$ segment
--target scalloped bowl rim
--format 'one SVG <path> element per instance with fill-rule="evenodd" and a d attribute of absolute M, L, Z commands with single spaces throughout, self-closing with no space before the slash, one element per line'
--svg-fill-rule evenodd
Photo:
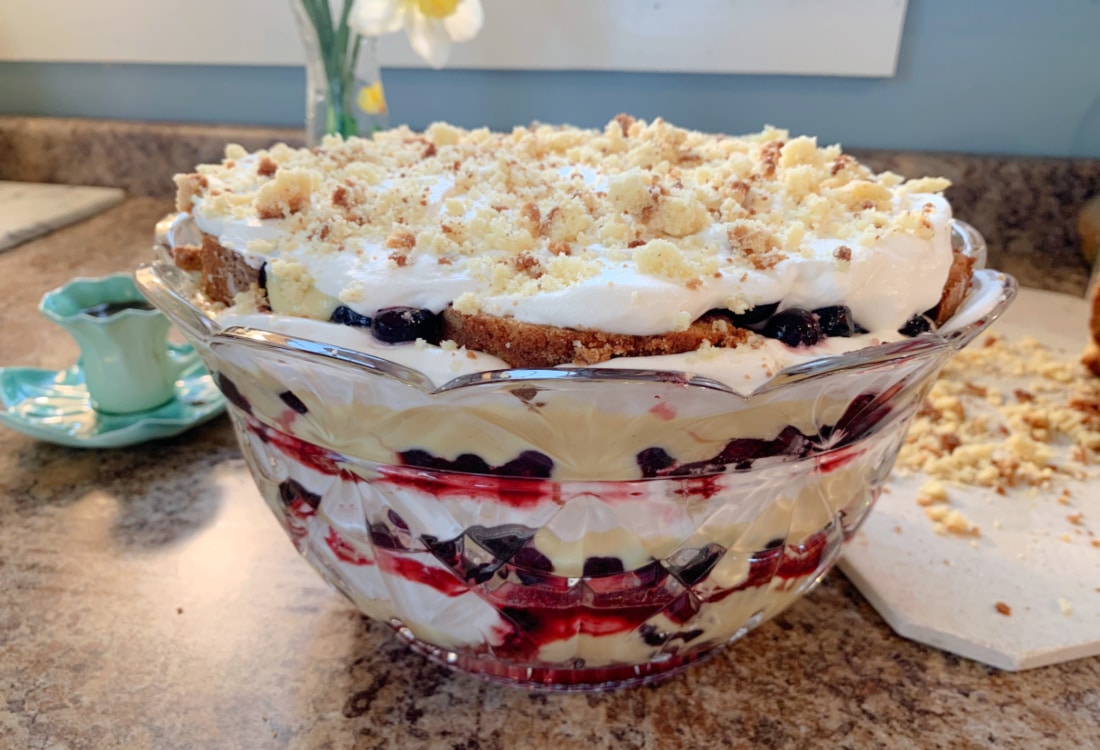
<path fill-rule="evenodd" d="M 985 291 L 999 296 L 990 309 L 972 321 L 953 324 L 958 314 L 934 332 L 821 358 L 783 368 L 746 394 L 714 379 L 674 370 L 568 367 L 539 369 L 517 368 L 490 370 L 458 376 L 437 386 L 426 373 L 384 358 L 342 346 L 253 327 L 223 326 L 188 299 L 183 288 L 192 285 L 191 278 L 163 256 L 157 261 L 140 265 L 133 274 L 138 290 L 183 329 L 210 348 L 233 347 L 273 349 L 300 359 L 323 358 L 360 373 L 388 376 L 429 395 L 442 395 L 460 390 L 504 384 L 548 382 L 622 383 L 633 382 L 673 382 L 688 387 L 720 392 L 747 401 L 799 383 L 899 360 L 927 356 L 950 349 L 960 350 L 1008 308 L 1017 293 L 1017 282 L 1012 276 L 997 271 L 994 277 L 1000 286 Z M 953 220 L 954 235 L 964 244 L 963 251 L 976 256 L 979 266 L 984 260 L 984 241 L 976 230 L 964 222 Z M 968 299 L 975 293 L 972 285 Z"/>

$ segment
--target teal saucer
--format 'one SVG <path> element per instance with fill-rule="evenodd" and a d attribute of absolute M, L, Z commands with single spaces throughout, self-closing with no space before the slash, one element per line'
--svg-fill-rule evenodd
<path fill-rule="evenodd" d="M 21 367 L 0 368 L 0 423 L 37 439 L 70 447 L 91 448 L 117 448 L 177 435 L 220 414 L 225 409 L 225 400 L 201 362 L 197 361 L 181 372 L 175 384 L 175 397 L 161 406 L 144 411 L 120 415 L 100 413 L 93 409 L 84 381 L 84 373 L 79 363 L 61 371 Z"/>

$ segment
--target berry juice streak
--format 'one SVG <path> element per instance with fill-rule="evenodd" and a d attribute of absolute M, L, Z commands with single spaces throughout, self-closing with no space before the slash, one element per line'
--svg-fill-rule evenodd
<path fill-rule="evenodd" d="M 706 578 L 706 573 L 680 582 L 656 560 L 636 571 L 622 571 L 617 559 L 600 559 L 585 570 L 596 574 L 574 579 L 554 575 L 542 565 L 528 569 L 520 555 L 500 567 L 495 576 L 506 580 L 467 581 L 457 572 L 416 560 L 427 551 L 409 550 L 374 537 L 373 560 L 353 547 L 330 526 L 325 542 L 340 562 L 354 566 L 375 564 L 387 574 L 431 588 L 448 597 L 464 595 L 480 584 L 479 595 L 494 603 L 506 625 L 500 642 L 491 646 L 496 658 L 527 662 L 537 661 L 541 647 L 579 635 L 604 636 L 635 632 L 655 649 L 676 638 L 685 646 L 700 633 L 696 630 L 666 637 L 642 632 L 648 620 L 661 613 L 677 625 L 687 625 L 707 604 L 716 603 L 737 592 L 770 584 L 773 579 L 787 580 L 803 578 L 819 570 L 827 540 L 824 532 L 816 533 L 797 545 L 779 545 L 751 554 L 747 578 L 730 588 L 707 591 L 704 599 L 685 590 L 683 583 L 692 585 Z M 560 502 L 554 482 L 529 476 L 546 470 L 542 455 L 522 457 L 533 468 L 523 468 L 519 477 L 461 473 L 415 465 L 383 468 L 377 481 L 436 497 L 463 497 L 528 509 L 546 501 Z M 249 429 L 290 458 L 323 474 L 341 474 L 342 480 L 359 481 L 356 476 L 339 468 L 339 455 L 249 419 Z M 657 673 L 689 663 L 697 656 L 686 653 L 649 667 L 606 667 L 607 680 L 636 679 L 651 667 Z M 677 493 L 711 497 L 722 490 L 718 476 L 683 477 Z M 291 516 L 310 516 L 318 501 L 296 486 L 293 493 L 284 491 L 281 499 Z M 606 483 L 609 499 L 626 500 L 639 495 L 630 482 Z M 571 682 L 561 669 L 547 667 L 546 681 Z M 574 682 L 593 682 L 592 669 L 577 669 Z M 438 459 L 417 455 L 414 464 Z M 491 661 L 483 662 L 477 671 L 488 672 Z M 538 681 L 524 668 L 524 681 Z"/>

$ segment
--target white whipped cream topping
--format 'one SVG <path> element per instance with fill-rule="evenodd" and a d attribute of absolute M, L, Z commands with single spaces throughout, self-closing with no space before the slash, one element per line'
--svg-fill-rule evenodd
<path fill-rule="evenodd" d="M 198 227 L 228 248 L 245 254 L 253 266 L 275 258 L 302 264 L 318 290 L 361 314 L 370 316 L 384 307 L 409 306 L 440 311 L 465 292 L 479 296 L 484 312 L 531 323 L 647 336 L 680 329 L 710 309 L 729 307 L 732 299 L 746 307 L 781 302 L 781 309 L 793 307 L 814 308 L 843 304 L 851 309 L 855 321 L 868 330 L 897 330 L 913 315 L 936 306 L 951 264 L 950 204 L 938 194 L 914 194 L 898 198 L 909 202 L 898 210 L 918 210 L 927 205 L 934 236 L 929 241 L 907 234 L 889 234 L 868 244 L 839 239 L 811 239 L 799 254 L 789 254 L 772 268 L 747 270 L 740 264 L 691 288 L 681 283 L 641 272 L 634 264 L 614 260 L 597 244 L 587 248 L 600 265 L 600 273 L 559 290 L 527 296 L 491 293 L 484 282 L 472 278 L 462 264 L 444 265 L 426 253 L 413 256 L 405 267 L 394 264 L 386 247 L 363 241 L 350 252 L 321 252 L 303 245 L 263 258 L 246 252 L 251 240 L 272 240 L 280 233 L 275 220 L 208 218 L 200 200 L 192 211 Z M 700 234 L 728 252 L 729 240 L 710 228 Z M 445 178 L 431 187 L 429 200 L 439 202 L 448 190 Z M 851 261 L 839 264 L 834 254 L 842 244 L 851 250 Z M 584 171 L 585 182 L 598 178 Z"/>

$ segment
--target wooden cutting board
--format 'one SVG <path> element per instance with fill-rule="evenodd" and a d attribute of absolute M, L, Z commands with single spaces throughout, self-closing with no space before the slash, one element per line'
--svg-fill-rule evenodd
<path fill-rule="evenodd" d="M 96 214 L 121 202 L 125 196 L 124 191 L 116 188 L 62 185 L 0 181 L 0 251 L 12 248 L 24 242 Z"/>
<path fill-rule="evenodd" d="M 1004 670 L 1020 670 L 1100 654 L 1100 471 L 1085 479 L 1064 481 L 1067 492 L 1016 487 L 1001 495 L 991 488 L 949 487 L 951 501 L 981 532 L 975 537 L 937 533 L 916 497 L 929 478 L 919 473 L 904 477 L 896 471 L 862 529 L 848 546 L 840 567 L 898 634 Z M 1011 341 L 1032 335 L 1067 361 L 1077 359 L 1086 341 L 1087 304 L 1083 299 L 1026 288 L 993 330 Z M 1013 383 L 996 384 L 1012 394 Z"/>

